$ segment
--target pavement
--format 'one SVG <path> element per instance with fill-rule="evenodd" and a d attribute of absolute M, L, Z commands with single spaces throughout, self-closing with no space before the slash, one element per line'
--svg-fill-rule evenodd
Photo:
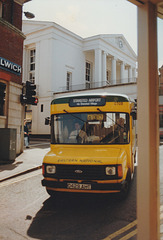
<path fill-rule="evenodd" d="M 2 182 L 8 179 L 14 178 L 15 177 L 41 168 L 43 159 L 46 153 L 50 150 L 48 142 L 44 143 L 43 142 L 39 144 L 31 144 L 29 149 L 24 148 L 24 152 L 19 155 L 15 160 L 13 163 L 1 164 L 0 167 L 0 182 Z M 41 147 L 42 144 L 45 147 Z"/>

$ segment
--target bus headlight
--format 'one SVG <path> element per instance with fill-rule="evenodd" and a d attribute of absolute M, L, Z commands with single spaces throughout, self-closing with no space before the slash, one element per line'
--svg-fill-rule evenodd
<path fill-rule="evenodd" d="M 56 166 L 52 165 L 47 165 L 46 168 L 46 172 L 49 174 L 55 174 L 56 172 Z"/>
<path fill-rule="evenodd" d="M 107 168 L 106 166 L 105 172 L 106 170 L 106 175 L 111 175 L 109 176 L 116 175 L 116 167 L 108 166 Z"/>

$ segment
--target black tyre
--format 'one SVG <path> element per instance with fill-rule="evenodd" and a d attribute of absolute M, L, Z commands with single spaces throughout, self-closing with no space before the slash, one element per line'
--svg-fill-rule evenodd
<path fill-rule="evenodd" d="M 125 200 L 128 195 L 130 184 L 130 182 L 126 180 L 125 183 L 124 183 L 120 193 L 119 194 L 120 199 L 122 199 L 123 200 L 124 198 Z"/>
<path fill-rule="evenodd" d="M 130 170 L 127 175 L 126 179 L 123 184 L 119 195 L 121 200 L 125 199 L 126 199 L 126 198 L 128 195 L 131 183 L 131 175 Z"/>

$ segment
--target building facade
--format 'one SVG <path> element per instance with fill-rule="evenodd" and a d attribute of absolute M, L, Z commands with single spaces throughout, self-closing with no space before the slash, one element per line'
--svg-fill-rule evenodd
<path fill-rule="evenodd" d="M 27 106 L 26 117 L 32 123 L 31 128 L 31 134 L 49 134 L 49 127 L 44 125 L 44 118 L 50 115 L 50 101 L 54 98 L 54 94 L 59 94 L 71 91 L 102 91 L 99 89 L 109 89 L 106 91 L 113 91 L 112 88 L 120 86 L 124 94 L 127 91 L 129 95 L 136 98 L 135 88 L 136 82 L 136 65 L 137 57 L 132 49 L 123 35 L 119 34 L 110 34 L 93 36 L 88 38 L 82 38 L 57 24 L 52 22 L 32 21 L 23 21 L 23 32 L 26 37 L 24 44 L 23 67 L 23 82 L 30 81 L 36 84 L 37 88 L 37 96 L 39 100 L 37 107 L 35 106 Z M 125 90 L 126 88 L 131 90 Z"/>
<path fill-rule="evenodd" d="M 18 154 L 23 151 L 23 138 L 24 134 L 23 123 L 23 108 L 20 102 L 20 96 L 22 89 L 22 65 L 23 47 L 23 43 L 25 36 L 22 32 L 22 5 L 30 0 L 0 0 L 0 33 L 1 37 L 0 46 L 0 128 L 11 128 L 16 129 L 16 153 Z"/>

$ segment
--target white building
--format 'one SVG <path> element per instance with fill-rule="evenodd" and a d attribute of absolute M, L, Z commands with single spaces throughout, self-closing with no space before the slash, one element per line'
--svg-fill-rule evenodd
<path fill-rule="evenodd" d="M 37 106 L 28 106 L 26 116 L 27 118 L 32 119 L 32 134 L 49 134 L 49 127 L 44 125 L 44 121 L 45 117 L 50 116 L 50 101 L 54 98 L 54 94 L 62 94 L 71 91 L 85 90 L 88 89 L 92 91 L 102 91 L 105 87 L 105 91 L 112 92 L 114 91 L 124 93 L 136 98 L 137 94 L 136 85 L 136 65 L 137 57 L 136 55 L 122 34 L 109 34 L 93 36 L 88 38 L 82 38 L 57 24 L 52 22 L 32 21 L 23 21 L 23 31 L 26 36 L 24 44 L 23 69 L 24 67 L 23 78 L 24 82 L 28 80 L 33 81 L 37 86 L 37 95 L 39 99 L 39 102 Z"/>

